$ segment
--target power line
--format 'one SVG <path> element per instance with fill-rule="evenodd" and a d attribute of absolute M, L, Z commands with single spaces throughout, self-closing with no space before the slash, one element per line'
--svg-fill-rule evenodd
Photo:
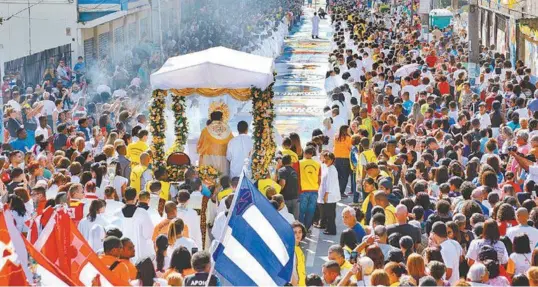
<path fill-rule="evenodd" d="M 44 2 L 44 0 L 40 0 L 40 1 L 34 4 L 30 5 L 27 7 L 15 13 L 3 20 L 3 22 L 5 22 L 9 20 L 13 17 L 33 7 L 43 2 Z"/>

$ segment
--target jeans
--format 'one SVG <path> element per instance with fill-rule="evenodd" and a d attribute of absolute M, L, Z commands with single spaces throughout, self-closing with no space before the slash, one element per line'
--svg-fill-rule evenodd
<path fill-rule="evenodd" d="M 300 196 L 299 200 L 300 204 L 299 221 L 304 224 L 307 230 L 311 227 L 316 208 L 317 201 L 318 195 L 317 191 L 304 192 Z"/>
<path fill-rule="evenodd" d="M 299 206 L 298 199 L 294 199 L 290 200 L 285 200 L 285 204 L 287 207 L 288 208 L 288 212 L 294 215 L 295 219 L 298 219 L 299 215 Z"/>
<path fill-rule="evenodd" d="M 336 158 L 334 164 L 334 165 L 337 170 L 338 174 L 339 186 L 341 195 L 344 195 L 347 185 L 351 171 L 350 165 L 349 158 Z"/>
<path fill-rule="evenodd" d="M 351 176 L 351 189 L 353 196 L 353 203 L 358 203 L 360 198 L 359 190 L 357 187 L 356 179 L 356 175 L 355 172 L 352 171 Z"/>

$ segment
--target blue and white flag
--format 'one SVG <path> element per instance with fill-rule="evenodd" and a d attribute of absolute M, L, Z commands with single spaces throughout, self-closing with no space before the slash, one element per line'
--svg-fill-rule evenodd
<path fill-rule="evenodd" d="M 215 262 L 215 270 L 230 283 L 235 286 L 282 286 L 289 282 L 293 271 L 294 251 L 295 240 L 293 231 L 290 225 L 246 177 L 242 177 L 239 190 L 235 193 L 235 203 L 222 239 L 213 254 L 213 258 Z"/>

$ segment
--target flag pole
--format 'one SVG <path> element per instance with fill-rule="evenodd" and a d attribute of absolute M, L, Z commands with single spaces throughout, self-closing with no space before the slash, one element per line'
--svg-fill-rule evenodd
<path fill-rule="evenodd" d="M 248 162 L 245 162 L 241 174 L 239 178 L 238 184 L 233 194 L 234 194 L 233 200 L 231 205 L 228 211 L 228 214 L 226 219 L 225 228 L 220 236 L 218 243 L 222 242 L 225 236 L 231 216 L 235 208 L 238 196 L 237 195 L 241 187 L 243 181 L 245 177 L 246 169 Z M 211 277 L 213 274 L 215 270 L 215 262 L 212 262 L 211 266 L 206 283 L 205 287 L 208 287 Z M 213 261 L 213 254 L 216 249 L 215 247 L 215 250 L 211 251 L 211 261 Z M 210 250 L 211 248 L 213 244 L 211 244 L 210 246 Z"/>

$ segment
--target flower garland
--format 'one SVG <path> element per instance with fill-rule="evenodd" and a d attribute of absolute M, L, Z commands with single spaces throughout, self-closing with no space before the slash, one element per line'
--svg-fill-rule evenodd
<path fill-rule="evenodd" d="M 211 182 L 212 184 L 216 184 L 221 175 L 221 173 L 217 169 L 210 165 L 203 165 L 196 168 L 195 168 L 199 175 L 200 179 L 205 182 Z"/>
<path fill-rule="evenodd" d="M 165 102 L 166 92 L 162 90 L 153 90 L 153 95 L 149 111 L 150 125 L 152 130 L 152 143 L 151 148 L 153 153 L 153 157 L 154 165 L 157 167 L 165 166 L 165 159 L 164 142 L 166 126 L 166 123 L 164 115 Z"/>
<path fill-rule="evenodd" d="M 172 93 L 172 110 L 174 114 L 175 120 L 174 130 L 175 134 L 175 139 L 173 147 L 173 152 L 181 152 L 184 150 L 184 146 L 187 142 L 188 136 L 188 123 L 186 115 L 186 97 L 182 96 L 178 96 Z"/>
<path fill-rule="evenodd" d="M 263 178 L 273 158 L 276 151 L 276 147 L 273 130 L 273 121 L 275 117 L 274 106 L 273 101 L 274 93 L 272 89 L 273 83 L 267 89 L 263 91 L 257 88 L 251 88 L 252 98 L 252 103 L 253 107 L 252 111 L 253 119 L 253 133 L 254 145 L 251 166 L 253 180 L 257 180 Z"/>

